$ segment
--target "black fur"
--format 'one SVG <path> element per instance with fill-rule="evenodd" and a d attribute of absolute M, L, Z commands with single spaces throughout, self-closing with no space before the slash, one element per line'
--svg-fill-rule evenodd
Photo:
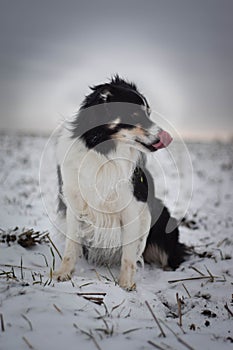
<path fill-rule="evenodd" d="M 93 92 L 85 98 L 75 119 L 71 124 L 71 137 L 74 138 L 81 137 L 88 148 L 95 148 L 96 151 L 106 155 L 115 148 L 115 143 L 111 140 L 111 136 L 121 128 L 132 128 L 139 123 L 146 129 L 152 125 L 151 121 L 147 118 L 143 118 L 144 114 L 140 106 L 146 104 L 147 108 L 150 109 L 148 103 L 144 96 L 140 94 L 135 85 L 136 84 L 126 82 L 117 75 L 109 83 L 97 85 L 91 88 Z M 113 129 L 108 128 L 109 121 L 117 118 L 120 115 L 124 123 Z M 103 94 L 107 94 L 104 99 Z"/>
<path fill-rule="evenodd" d="M 145 249 L 143 254 L 145 262 L 150 263 L 154 261 L 146 261 L 147 253 L 147 249 L 149 249 L 151 245 L 157 245 L 161 251 L 165 251 L 168 256 L 168 266 L 172 269 L 176 269 L 184 259 L 187 252 L 186 246 L 179 242 L 179 231 L 176 219 L 172 218 L 166 206 L 162 202 L 162 201 L 155 197 L 154 183 L 151 174 L 145 166 L 145 161 L 142 161 L 135 169 L 132 179 L 134 190 L 134 195 L 138 201 L 148 202 L 152 218 L 151 228 L 148 236 Z"/>

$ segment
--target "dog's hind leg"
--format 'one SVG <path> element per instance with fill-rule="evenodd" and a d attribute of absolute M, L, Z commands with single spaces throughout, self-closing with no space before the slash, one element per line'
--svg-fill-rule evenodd
<path fill-rule="evenodd" d="M 170 214 L 168 210 L 161 201 L 156 198 L 154 198 L 152 210 L 153 213 L 152 226 L 148 236 L 146 245 L 145 250 L 143 254 L 145 262 L 150 263 L 160 263 L 164 269 L 170 269 L 175 270 L 185 259 L 188 254 L 188 248 L 184 244 L 179 242 L 179 232 L 178 223 Z"/>

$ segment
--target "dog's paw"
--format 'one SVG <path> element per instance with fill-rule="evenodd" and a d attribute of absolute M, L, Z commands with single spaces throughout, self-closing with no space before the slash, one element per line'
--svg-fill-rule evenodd
<path fill-rule="evenodd" d="M 136 283 L 134 283 L 124 280 L 120 278 L 118 282 L 120 287 L 125 290 L 129 292 L 131 291 L 135 291 L 136 289 Z"/>
<path fill-rule="evenodd" d="M 53 278 L 57 280 L 58 282 L 62 282 L 67 281 L 71 279 L 71 273 L 68 273 L 67 271 L 57 270 L 59 271 L 55 271 L 53 274 Z"/>
<path fill-rule="evenodd" d="M 118 281 L 119 285 L 121 288 L 126 290 L 127 291 L 135 291 L 136 289 L 136 284 L 134 281 L 134 267 L 132 263 L 130 266 L 130 269 L 121 269 L 121 270 Z M 128 267 L 127 265 L 126 267 Z"/>
<path fill-rule="evenodd" d="M 123 284 L 124 285 L 120 284 L 118 285 L 123 289 L 128 292 L 135 291 L 136 289 L 136 283 L 131 284 L 133 285 Z"/>
<path fill-rule="evenodd" d="M 127 291 L 130 292 L 131 291 L 135 291 L 136 289 L 136 283 L 134 283 L 129 287 L 123 288 Z"/>

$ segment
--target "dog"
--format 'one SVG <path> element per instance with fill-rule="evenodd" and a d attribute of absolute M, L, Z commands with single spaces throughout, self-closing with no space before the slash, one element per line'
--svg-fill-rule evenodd
<path fill-rule="evenodd" d="M 170 216 L 169 211 L 159 199 L 155 197 L 154 182 L 152 176 L 146 166 L 146 155 L 169 146 L 172 139 L 169 133 L 163 130 L 150 119 L 150 108 L 147 100 L 139 91 L 135 84 L 115 75 L 109 82 L 91 87 L 91 93 L 86 96 L 76 116 L 63 130 L 59 138 L 57 146 L 57 170 L 59 190 L 58 203 L 58 211 L 66 216 L 66 239 L 64 255 L 59 270 L 54 273 L 58 281 L 64 281 L 70 279 L 75 267 L 77 260 L 84 256 L 91 263 L 105 264 L 120 263 L 119 285 L 128 291 L 136 289 L 135 276 L 137 262 L 143 259 L 147 264 L 160 263 L 164 269 L 176 269 L 184 260 L 186 252 L 186 246 L 179 242 L 179 231 L 176 220 Z"/>

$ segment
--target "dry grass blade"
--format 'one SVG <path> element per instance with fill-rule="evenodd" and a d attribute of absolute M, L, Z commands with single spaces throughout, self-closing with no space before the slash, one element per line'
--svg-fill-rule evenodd
<path fill-rule="evenodd" d="M 180 337 L 176 335 L 177 340 L 188 349 L 191 350 L 195 350 L 195 349 L 181 338 Z"/>
<path fill-rule="evenodd" d="M 95 269 L 91 269 L 91 271 L 94 271 L 96 275 L 98 280 L 101 281 L 101 279 L 100 275 L 96 269 L 94 268 Z"/>
<path fill-rule="evenodd" d="M 106 296 L 106 293 L 104 292 L 78 292 L 77 295 L 81 296 L 86 295 L 90 295 L 94 296 L 97 295 Z"/>
<path fill-rule="evenodd" d="M 52 282 L 53 280 L 53 270 L 54 269 L 50 268 L 50 278 L 48 283 L 48 287 Z"/>
<path fill-rule="evenodd" d="M 128 334 L 129 334 L 129 333 L 137 331 L 143 329 L 141 328 L 133 328 L 135 329 L 130 329 L 123 332 L 122 334 L 125 334 L 123 335 Z"/>
<path fill-rule="evenodd" d="M 178 335 L 167 325 L 164 321 L 160 320 L 163 325 L 175 336 L 178 341 L 179 342 L 183 345 L 188 349 L 191 350 L 196 350 L 193 347 L 186 342 Z"/>
<path fill-rule="evenodd" d="M 149 340 L 148 343 L 149 344 L 156 348 L 160 350 L 167 350 L 165 348 Z"/>
<path fill-rule="evenodd" d="M 145 303 L 147 306 L 155 321 L 163 337 L 166 337 L 166 335 L 163 330 L 158 320 L 150 306 L 148 302 L 149 301 L 145 301 Z"/>
<path fill-rule="evenodd" d="M 182 327 L 182 314 L 181 309 L 182 301 L 179 297 L 179 295 L 180 294 L 176 293 L 176 297 L 178 309 L 179 322 L 179 326 Z"/>
<path fill-rule="evenodd" d="M 52 256 L 53 261 L 52 259 L 52 268 L 54 272 L 55 269 L 55 257 L 52 247 L 50 247 L 50 251 Z"/>
<path fill-rule="evenodd" d="M 16 281 L 19 281 L 15 274 L 13 266 L 10 271 L 8 271 L 0 270 L 3 272 L 0 272 L 0 276 L 6 277 L 8 279 L 12 279 Z"/>
<path fill-rule="evenodd" d="M 21 269 L 21 266 L 17 265 L 5 264 L 0 264 L 0 266 L 13 268 L 17 268 Z M 33 270 L 33 268 L 29 267 L 25 267 L 24 265 L 23 269 L 28 270 Z"/>
<path fill-rule="evenodd" d="M 108 264 L 106 266 L 116 286 L 117 284 L 118 286 L 118 281 L 117 280 L 113 274 Z"/>
<path fill-rule="evenodd" d="M 22 318 L 24 318 L 24 319 L 28 324 L 31 332 L 32 330 L 33 332 L 33 329 L 31 321 L 23 314 L 21 314 Z"/>
<path fill-rule="evenodd" d="M 59 307 L 55 304 L 53 304 L 53 306 L 60 314 L 64 314 L 63 313 Z"/>
<path fill-rule="evenodd" d="M 96 304 L 101 305 L 105 302 L 104 301 L 103 298 L 99 297 L 93 297 L 83 296 L 83 298 Z"/>
<path fill-rule="evenodd" d="M 97 304 L 100 305 L 102 305 L 104 302 L 104 296 L 107 294 L 103 292 L 80 292 L 78 293 L 77 294 L 77 295 L 82 297 L 87 300 Z"/>
<path fill-rule="evenodd" d="M 182 285 L 186 292 L 189 298 L 191 298 L 191 296 L 186 286 L 182 283 Z"/>
<path fill-rule="evenodd" d="M 48 232 L 47 235 L 48 236 L 46 236 L 53 247 L 57 253 L 60 259 L 62 260 L 62 256 L 59 251 L 58 249 L 52 240 Z"/>
<path fill-rule="evenodd" d="M 76 287 L 74 282 L 72 278 L 71 277 L 70 282 L 73 288 L 75 288 Z"/>
<path fill-rule="evenodd" d="M 213 276 L 207 275 L 209 276 L 204 276 L 194 277 L 179 279 L 173 280 L 169 280 L 168 283 L 170 283 L 170 284 L 179 282 L 188 281 L 197 280 L 208 279 L 212 281 L 212 279 L 219 278 L 221 277 L 217 276 Z"/>
<path fill-rule="evenodd" d="M 23 260 L 21 255 L 20 267 L 21 275 L 21 279 L 24 280 L 23 267 Z"/>
<path fill-rule="evenodd" d="M 94 284 L 94 282 L 87 282 L 79 286 L 80 289 L 83 287 Z"/>
<path fill-rule="evenodd" d="M 46 267 L 50 266 L 48 264 L 47 257 L 42 253 L 38 252 L 37 254 L 43 256 L 45 263 Z"/>
<path fill-rule="evenodd" d="M 111 312 L 111 313 L 116 309 L 120 307 L 125 301 L 125 298 L 121 303 L 112 307 Z"/>
<path fill-rule="evenodd" d="M 100 310 L 94 309 L 95 311 L 98 315 L 96 318 L 97 319 L 102 319 L 107 316 L 106 313 L 106 311 L 104 315 L 103 315 L 98 311 Z"/>
<path fill-rule="evenodd" d="M 31 270 L 31 274 L 33 282 L 35 282 L 36 278 L 35 280 L 35 275 Z"/>
<path fill-rule="evenodd" d="M 102 350 L 95 338 L 92 333 L 89 335 L 92 340 L 93 341 L 95 345 L 98 350 Z"/>
<path fill-rule="evenodd" d="M 113 324 L 110 328 L 107 322 L 103 317 L 102 320 L 105 326 L 105 328 L 96 328 L 95 330 L 99 332 L 101 332 L 108 336 L 112 336 L 114 332 L 114 329 Z"/>
<path fill-rule="evenodd" d="M 233 313 L 230 309 L 227 303 L 224 305 L 224 307 L 233 318 Z"/>
<path fill-rule="evenodd" d="M 191 268 L 202 276 L 205 276 L 205 274 L 200 271 L 200 270 L 193 266 L 191 266 Z"/>
<path fill-rule="evenodd" d="M 33 350 L 34 348 L 28 340 L 23 336 L 22 338 L 29 348 L 29 349 Z"/>
<path fill-rule="evenodd" d="M 108 277 L 102 274 L 99 274 L 102 278 L 109 282 L 112 282 L 112 280 Z"/>
<path fill-rule="evenodd" d="M 0 315 L 1 327 L 1 331 L 4 332 L 5 330 L 4 321 L 2 312 Z"/>
<path fill-rule="evenodd" d="M 211 282 L 214 282 L 214 277 L 207 267 L 205 266 L 206 269 L 210 276 L 211 280 Z"/>
<path fill-rule="evenodd" d="M 228 238 L 226 238 L 222 239 L 219 243 L 218 241 L 217 247 L 219 248 L 222 244 L 226 242 L 227 243 L 228 242 Z"/>
<path fill-rule="evenodd" d="M 80 328 L 74 323 L 73 325 L 75 328 L 80 330 L 81 332 L 82 333 L 88 336 L 93 341 L 95 345 L 98 350 L 102 350 L 95 338 L 91 331 L 88 332 L 88 331 L 83 330 Z"/>
<path fill-rule="evenodd" d="M 19 244 L 25 248 L 29 248 L 33 246 L 38 243 L 42 243 L 47 241 L 46 240 L 48 233 L 46 232 L 41 233 L 38 231 L 35 232 L 34 229 L 30 229 L 26 230 L 22 230 L 24 231 L 22 233 L 18 235 L 18 241 L 17 239 L 18 244 Z"/>

